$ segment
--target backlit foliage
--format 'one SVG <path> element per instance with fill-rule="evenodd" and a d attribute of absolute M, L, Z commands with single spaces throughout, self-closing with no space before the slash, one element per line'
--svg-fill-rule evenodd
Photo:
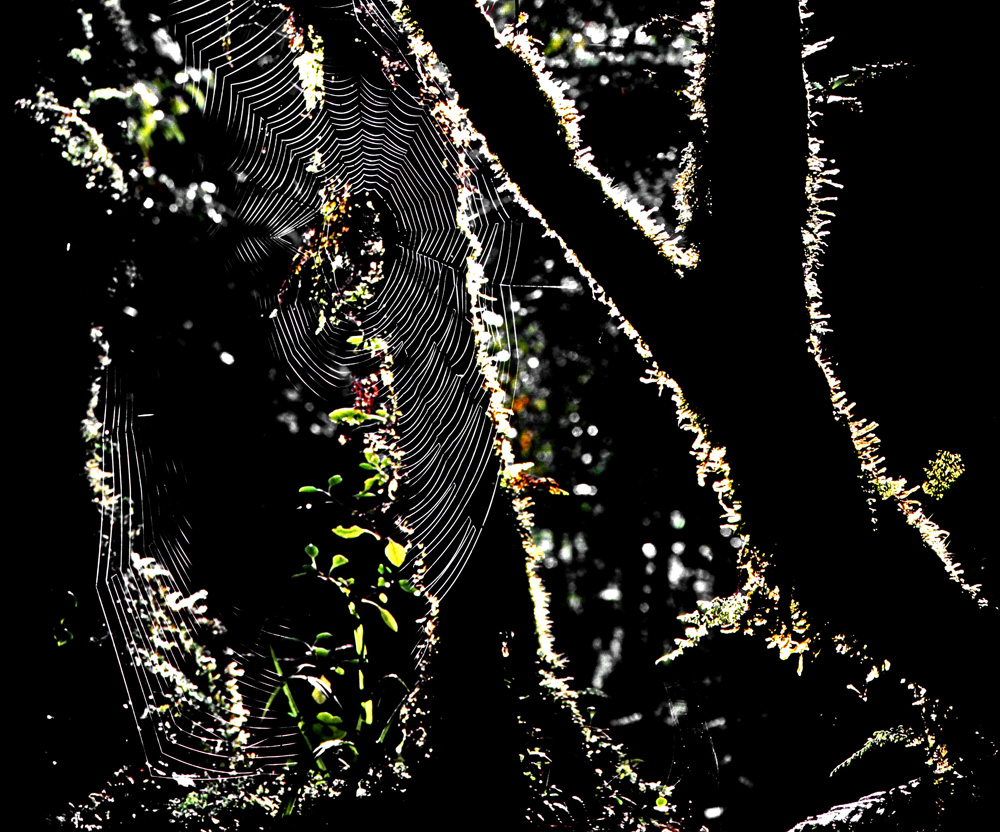
<path fill-rule="evenodd" d="M 926 478 L 921 487 L 924 492 L 933 499 L 941 499 L 945 493 L 965 470 L 960 454 L 942 450 L 937 452 L 929 467 L 924 469 Z"/>
<path fill-rule="evenodd" d="M 136 419 L 118 347 L 99 324 L 91 330 L 98 366 L 83 426 L 87 476 L 101 522 L 101 593 L 108 620 L 128 619 L 121 629 L 110 628 L 121 661 L 133 663 L 132 700 L 143 707 L 141 731 L 150 761 L 213 758 L 205 784 L 169 771 L 186 794 L 169 802 L 172 818 L 236 829 L 242 820 L 288 816 L 339 798 L 404 794 L 433 753 L 433 690 L 440 609 L 425 545 L 398 506 L 436 500 L 455 483 L 434 483 L 427 493 L 408 493 L 416 478 L 408 463 L 427 448 L 406 447 L 399 366 L 408 343 L 390 326 L 372 326 L 368 308 L 397 276 L 387 241 L 392 206 L 335 168 L 331 153 L 310 138 L 292 161 L 308 174 L 295 198 L 311 212 L 309 220 L 261 237 L 282 238 L 288 267 L 269 319 L 300 306 L 316 313 L 308 328 L 345 352 L 331 363 L 354 402 L 331 409 L 323 427 L 337 435 L 336 465 L 317 460 L 314 480 L 298 490 L 300 518 L 321 517 L 327 533 L 290 546 L 296 557 L 287 577 L 305 603 L 263 628 L 256 658 L 268 666 L 251 679 L 249 664 L 226 643 L 226 630 L 208 595 L 154 552 L 143 491 L 127 475 L 133 462 Z M 907 685 L 914 707 L 906 721 L 874 733 L 831 774 L 890 744 L 920 749 L 936 785 L 950 786 L 963 776 L 962 759 L 949 753 L 950 708 L 907 680 L 866 645 L 812 617 L 788 587 L 775 580 L 772 556 L 746 537 L 738 481 L 723 447 L 598 281 L 511 181 L 462 107 L 445 69 L 402 4 L 356 4 L 354 13 L 372 26 L 378 94 L 416 91 L 406 105 L 424 109 L 443 142 L 428 155 L 453 190 L 422 219 L 443 242 L 427 260 L 459 273 L 446 339 L 471 343 L 468 372 L 487 428 L 486 452 L 474 464 L 496 473 L 499 497 L 514 509 L 533 609 L 536 651 L 506 680 L 526 739 L 518 760 L 529 789 L 533 821 L 555 827 L 582 822 L 567 806 L 577 799 L 602 828 L 667 829 L 674 784 L 646 781 L 622 748 L 585 718 L 556 646 L 532 512 L 536 495 L 567 495 L 560 483 L 515 460 L 513 413 L 541 402 L 510 393 L 511 350 L 494 291 L 490 215 L 515 205 L 554 238 L 643 362 L 643 382 L 671 398 L 676 426 L 688 435 L 697 484 L 714 492 L 725 533 L 739 535 L 736 589 L 679 616 L 686 631 L 659 661 L 666 667 L 688 659 L 713 631 L 747 636 L 749 648 L 796 660 L 797 673 L 835 653 L 851 658 L 857 696 L 866 701 L 871 683 Z M 219 227 L 238 212 L 218 203 L 210 180 L 179 186 L 154 166 L 157 148 L 186 142 L 183 117 L 202 108 L 216 76 L 208 66 L 99 89 L 69 107 L 44 88 L 18 105 L 48 129 L 64 160 L 84 173 L 84 185 L 115 203 L 142 205 L 156 225 L 160 212 L 206 218 Z M 830 91 L 859 84 L 865 73 L 857 69 L 822 86 L 802 77 L 809 106 L 808 218 L 802 230 L 804 287 L 810 324 L 808 347 L 829 387 L 831 412 L 851 437 L 867 500 L 893 503 L 939 557 L 950 577 L 982 606 L 980 587 L 969 585 L 917 492 L 938 501 L 966 469 L 958 453 L 938 451 L 918 488 L 891 472 L 873 423 L 855 414 L 826 342 L 831 317 L 823 309 L 819 276 L 838 171 L 823 154 L 817 116 L 836 98 Z M 555 115 L 578 168 L 599 182 L 606 198 L 656 246 L 664 261 L 663 279 L 698 279 L 699 247 L 666 231 L 598 169 L 580 139 L 580 113 L 545 65 L 565 45 L 561 40 L 539 50 L 520 18 L 496 33 L 497 47 L 510 50 L 529 66 Z M 313 125 L 339 108 L 323 36 L 287 6 L 266 5 L 284 21 L 276 30 L 285 53 L 258 61 L 262 73 L 273 60 L 288 60 L 294 69 L 295 124 Z M 706 198 L 701 160 L 709 124 L 704 99 L 704 56 L 713 46 L 713 5 L 709 3 L 681 28 L 690 47 L 687 98 L 701 134 L 686 147 L 674 194 L 682 233 Z M 237 9 L 230 2 L 220 44 L 230 67 L 256 65 L 240 51 L 256 34 L 233 24 Z M 132 157 L 112 150 L 88 119 L 95 107 L 116 107 Z M 433 578 L 437 592 L 451 588 L 482 527 L 472 526 Z M 459 372 L 450 366 L 426 377 L 410 406 L 446 410 L 454 404 L 439 382 Z M 588 795 L 573 794 L 559 776 L 560 755 L 581 753 L 593 774 Z M 118 781 L 70 819 L 77 828 L 100 828 L 108 817 Z M 473 455 L 446 427 L 436 431 L 431 454 Z M 114 3 L 106 4 L 117 28 L 130 33 L 128 21 Z M 132 287 L 141 278 L 129 261 L 122 283 Z M 70 53 L 83 66 L 93 59 L 89 46 Z M 520 435 L 521 456 L 528 456 L 533 436 Z M 488 192 L 485 169 L 491 167 L 498 193 Z M 804 47 L 803 59 L 825 47 L 820 42 Z M 490 591 L 458 585 L 455 592 Z"/>

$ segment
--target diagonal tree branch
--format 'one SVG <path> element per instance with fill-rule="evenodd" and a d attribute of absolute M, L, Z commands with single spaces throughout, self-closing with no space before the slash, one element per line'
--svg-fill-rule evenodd
<path fill-rule="evenodd" d="M 812 614 L 865 640 L 875 653 L 899 663 L 905 674 L 997 728 L 983 691 L 961 683 L 965 671 L 979 656 L 978 642 L 954 636 L 955 632 L 996 632 L 995 613 L 977 608 L 944 574 L 935 556 L 894 516 L 886 517 L 875 535 L 859 482 L 857 460 L 847 432 L 833 420 L 828 387 L 804 345 L 810 328 L 805 303 L 801 230 L 806 219 L 806 109 L 798 2 L 789 0 L 768 9 L 765 44 L 749 34 L 761 29 L 760 13 L 750 3 L 716 3 L 706 87 L 708 128 L 702 179 L 711 211 L 698 218 L 702 259 L 694 275 L 678 280 L 657 245 L 606 199 L 600 185 L 575 166 L 573 154 L 561 137 L 560 120 L 539 88 L 533 71 L 518 55 L 498 47 L 492 27 L 472 3 L 448 4 L 411 0 L 411 14 L 450 71 L 460 101 L 526 199 L 544 215 L 639 332 L 660 363 L 682 386 L 689 403 L 709 420 L 715 442 L 726 446 L 753 543 L 773 556 L 779 583 L 793 588 Z M 937 609 L 929 616 L 925 600 L 931 596 Z M 748 77 L 763 79 L 750 88 Z"/>

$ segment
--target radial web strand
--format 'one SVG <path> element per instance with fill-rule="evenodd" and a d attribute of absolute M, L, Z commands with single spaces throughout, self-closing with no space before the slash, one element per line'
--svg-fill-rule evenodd
<path fill-rule="evenodd" d="M 483 353 L 512 361 L 502 312 L 486 314 L 511 280 L 523 216 L 494 186 L 493 175 L 469 144 L 453 141 L 434 112 L 448 97 L 413 57 L 388 3 L 336 4 L 308 10 L 309 20 L 281 5 L 253 2 L 174 2 L 165 15 L 191 77 L 200 80 L 205 120 L 216 128 L 230 180 L 220 190 L 232 216 L 217 238 L 228 254 L 228 269 L 186 298 L 171 286 L 134 284 L 124 312 L 92 333 L 102 359 L 86 427 L 91 449 L 90 479 L 103 516 L 97 585 L 152 771 L 210 777 L 279 768 L 302 751 L 298 731 L 273 702 L 288 678 L 286 658 L 273 644 L 303 641 L 295 600 L 270 589 L 299 566 L 292 542 L 282 552 L 276 480 L 310 465 L 326 479 L 345 445 L 359 445 L 389 491 L 387 528 L 401 541 L 426 593 L 441 596 L 453 585 L 475 545 L 499 484 L 490 396 L 480 367 Z M 207 354 L 192 346 L 209 308 L 224 316 L 207 322 L 223 334 Z M 178 311 L 191 338 L 156 331 L 161 305 Z M 304 449 L 294 462 L 276 457 L 267 437 L 282 435 L 280 448 L 292 447 L 295 432 Z M 471 295 L 467 275 L 470 255 L 486 281 Z M 251 382 L 271 367 L 270 387 L 262 393 Z M 338 417 L 300 426 L 312 410 Z M 201 388 L 190 387 L 186 366 L 197 370 Z M 376 428 L 365 433 L 351 430 L 357 421 Z M 281 396 L 300 411 L 282 410 Z M 301 462 L 318 448 L 322 459 Z"/>

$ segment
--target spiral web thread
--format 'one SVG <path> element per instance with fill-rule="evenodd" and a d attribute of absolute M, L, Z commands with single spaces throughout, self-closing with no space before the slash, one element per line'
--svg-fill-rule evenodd
<path fill-rule="evenodd" d="M 231 280 L 254 296 L 274 355 L 288 377 L 319 402 L 342 402 L 351 377 L 370 377 L 373 361 L 379 365 L 389 424 L 380 436 L 394 439 L 400 485 L 395 524 L 421 554 L 426 590 L 440 597 L 454 584 L 475 544 L 497 489 L 496 434 L 489 412 L 497 393 L 485 387 L 480 363 L 509 361 L 503 313 L 490 311 L 512 276 L 521 226 L 493 186 L 492 174 L 468 141 L 458 142 L 442 128 L 441 113 L 449 97 L 412 55 L 388 2 L 342 3 L 309 8 L 309 21 L 279 3 L 233 2 L 172 2 L 168 18 L 192 76 L 202 79 L 206 118 L 223 127 L 233 149 L 229 166 L 238 184 L 232 211 L 242 230 L 232 250 Z M 269 726 L 263 705 L 280 678 L 259 662 L 262 646 L 226 644 L 225 610 L 209 610 L 210 599 L 191 580 L 199 555 L 196 530 L 186 517 L 184 467 L 156 448 L 157 433 L 146 429 L 131 387 L 143 370 L 141 353 L 133 356 L 127 326 L 121 339 L 93 329 L 101 365 L 85 427 L 92 451 L 88 474 L 103 516 L 97 586 L 152 771 L 163 775 L 213 777 L 281 766 L 296 752 L 295 731 Z M 319 249 L 316 241 L 350 196 L 377 209 L 380 224 L 392 232 L 394 254 L 360 280 L 332 237 Z M 329 280 L 312 282 L 291 268 L 315 255 Z M 476 280 L 466 280 L 470 261 L 476 264 Z"/>

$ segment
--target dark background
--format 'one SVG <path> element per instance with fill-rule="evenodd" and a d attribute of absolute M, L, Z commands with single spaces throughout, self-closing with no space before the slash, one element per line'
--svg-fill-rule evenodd
<path fill-rule="evenodd" d="M 687 436 L 672 428 L 672 406 L 637 381 L 643 365 L 553 247 L 527 228 L 512 296 L 526 313 L 517 322 L 522 371 L 515 447 L 572 494 L 538 498 L 536 519 L 557 642 L 594 724 L 625 745 L 644 778 L 678 784 L 674 796 L 694 829 L 783 829 L 832 805 L 926 775 L 919 749 L 883 748 L 831 779 L 828 773 L 877 731 L 913 718 L 905 690 L 894 677 L 871 685 L 867 704 L 839 683 L 844 671 L 826 654 L 800 677 L 758 638 L 715 634 L 668 669 L 654 663 L 683 632 L 675 614 L 692 610 L 697 599 L 732 593 L 736 585 L 734 538 L 720 536 L 714 495 L 696 485 Z M 29 770 L 46 779 L 46 815 L 103 787 L 116 769 L 144 761 L 93 589 L 96 516 L 82 472 L 85 453 L 79 434 L 95 356 L 87 331 L 116 301 L 106 290 L 120 246 L 142 258 L 144 283 L 155 300 L 163 370 L 211 396 L 192 413 L 177 412 L 174 440 L 192 459 L 219 453 L 203 438 L 224 431 L 232 436 L 232 454 L 209 465 L 230 475 L 211 492 L 219 516 L 251 517 L 215 548 L 221 575 L 269 567 L 266 553 L 228 569 L 235 554 L 282 547 L 282 489 L 302 474 L 277 429 L 262 435 L 233 416 L 232 402 L 255 396 L 272 409 L 282 389 L 262 377 L 231 377 L 211 357 L 214 343 L 251 344 L 250 315 L 224 279 L 224 247 L 192 216 L 152 227 L 123 210 L 108 218 L 103 195 L 85 190 L 41 129 L 17 115 L 12 192 L 19 204 L 13 298 L 19 333 L 10 395 L 31 414 L 19 476 L 31 510 L 25 586 L 36 587 L 21 706 L 31 713 Z M 967 470 L 934 511 L 971 583 L 991 584 L 987 545 L 995 418 L 985 405 L 989 322 L 986 214 L 980 210 L 985 132 L 980 126 L 986 80 L 974 43 L 899 3 L 813 3 L 809 40 L 836 39 L 806 64 L 811 79 L 822 82 L 866 63 L 906 62 L 859 88 L 863 109 L 830 105 L 820 123 L 825 155 L 836 160 L 841 184 L 821 280 L 834 331 L 830 344 L 849 395 L 879 428 L 890 471 L 916 485 L 939 448 L 962 453 Z M 683 65 L 667 61 L 665 47 L 621 46 L 625 61 L 582 57 L 565 44 L 589 22 L 625 26 L 665 10 L 682 20 L 698 9 L 691 4 L 523 3 L 532 33 L 549 48 L 554 73 L 569 82 L 585 115 L 583 135 L 601 169 L 648 201 L 672 225 L 670 185 L 693 129 L 679 96 L 676 111 L 649 108 L 686 84 Z M 79 18 L 60 6 L 46 23 L 44 49 L 27 43 L 19 52 L 15 97 L 31 97 L 34 81 L 71 89 L 79 67 L 60 57 L 79 42 Z M 209 178 L 214 138 L 190 119 L 184 149 L 166 145 L 160 167 Z M 759 31 L 760 65 L 748 68 L 748 94 L 767 95 L 768 20 L 762 15 Z M 121 63 L 108 58 L 93 85 L 110 84 Z M 56 648 L 51 632 L 64 617 L 73 641 Z M 189 317 L 197 323 L 182 351 L 176 346 Z"/>

